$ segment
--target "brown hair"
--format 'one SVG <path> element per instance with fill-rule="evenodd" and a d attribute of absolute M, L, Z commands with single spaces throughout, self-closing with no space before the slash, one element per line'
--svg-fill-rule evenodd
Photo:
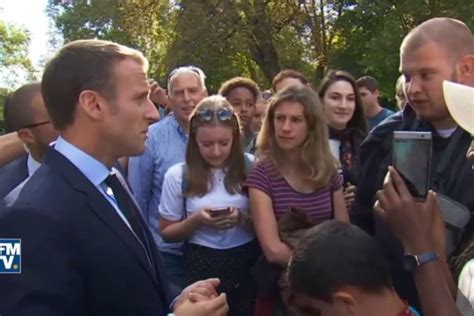
<path fill-rule="evenodd" d="M 37 82 L 33 82 L 24 85 L 18 89 L 9 96 L 8 97 L 4 107 L 4 118 L 6 130 L 8 132 L 18 131 L 19 130 L 30 124 L 35 124 L 34 119 L 32 103 L 33 99 L 36 95 L 41 93 L 41 83 Z"/>
<path fill-rule="evenodd" d="M 127 58 L 131 58 L 141 64 L 147 70 L 148 62 L 141 52 L 125 46 L 108 41 L 93 39 L 79 40 L 71 42 L 62 47 L 56 55 L 46 64 L 42 79 L 42 95 L 53 124 L 57 130 L 62 130 L 74 122 L 75 109 L 80 94 L 85 90 L 94 90 L 113 100 L 115 96 L 113 73 L 116 63 Z"/>
<path fill-rule="evenodd" d="M 345 81 L 349 83 L 352 87 L 354 91 L 355 99 L 355 109 L 352 117 L 347 124 L 346 128 L 353 128 L 358 131 L 358 133 L 361 138 L 358 144 L 366 137 L 368 132 L 367 121 L 365 115 L 364 109 L 358 88 L 360 79 L 356 82 L 352 75 L 345 71 L 339 70 L 335 70 L 328 72 L 321 82 L 318 89 L 318 93 L 321 100 L 324 100 L 324 96 L 329 87 L 335 83 L 339 81 Z M 370 88 L 366 86 L 368 90 L 372 91 Z M 365 78 L 372 78 L 370 77 L 362 77 Z"/>
<path fill-rule="evenodd" d="M 232 90 L 241 87 L 248 89 L 252 94 L 256 102 L 260 97 L 260 90 L 258 86 L 252 79 L 241 77 L 235 77 L 233 78 L 228 80 L 223 83 L 222 84 L 218 92 L 218 94 L 228 98 L 228 97 Z"/>
<path fill-rule="evenodd" d="M 297 102 L 303 106 L 304 110 L 304 114 L 307 124 L 307 137 L 302 145 L 301 152 L 301 159 L 309 170 L 309 177 L 317 188 L 327 186 L 336 172 L 336 167 L 337 163 L 330 151 L 328 138 L 328 130 L 323 108 L 316 93 L 310 88 L 306 87 L 290 87 L 274 95 L 270 102 L 267 113 L 260 132 L 257 139 L 257 154 L 262 161 L 270 160 L 278 167 L 281 155 L 281 151 L 276 142 L 274 123 L 275 113 L 278 106 L 284 102 Z"/>
<path fill-rule="evenodd" d="M 224 184 L 227 192 L 231 194 L 240 193 L 242 185 L 247 175 L 245 164 L 243 148 L 242 149 L 239 120 L 237 116 L 234 112 L 230 120 L 220 121 L 215 113 L 212 119 L 208 122 L 201 121 L 198 112 L 207 109 L 215 111 L 226 108 L 233 112 L 232 108 L 229 102 L 223 96 L 211 96 L 203 99 L 195 108 L 191 116 L 189 137 L 186 149 L 185 159 L 188 170 L 187 175 L 188 186 L 187 191 L 183 193 L 188 197 L 193 196 L 202 196 L 209 192 L 212 188 L 212 175 L 211 168 L 201 155 L 196 138 L 196 133 L 198 128 L 204 126 L 224 126 L 231 127 L 233 139 L 231 149 L 224 168 L 225 175 Z"/>
<path fill-rule="evenodd" d="M 299 80 L 303 85 L 307 85 L 308 81 L 306 77 L 301 73 L 297 71 L 290 69 L 280 71 L 273 79 L 272 82 L 272 88 L 275 93 L 276 91 L 276 86 L 282 81 L 287 78 L 294 78 Z"/>
<path fill-rule="evenodd" d="M 358 79 L 357 78 L 356 84 L 357 88 L 365 88 L 371 92 L 372 93 L 379 89 L 379 85 L 377 81 L 374 77 L 368 76 L 364 76 Z"/>

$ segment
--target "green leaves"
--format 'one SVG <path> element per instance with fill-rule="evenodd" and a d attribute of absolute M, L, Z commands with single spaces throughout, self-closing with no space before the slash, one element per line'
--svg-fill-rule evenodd
<path fill-rule="evenodd" d="M 29 33 L 25 30 L 8 24 L 0 20 L 0 84 L 9 87 L 16 86 L 26 78 L 31 80 L 34 70 L 32 64 L 28 56 L 28 48 L 30 40 Z"/>
<path fill-rule="evenodd" d="M 211 93 L 216 92 L 222 82 L 234 76 L 248 76 L 257 81 L 262 88 L 268 88 L 272 78 L 280 69 L 293 68 L 306 74 L 313 83 L 317 83 L 328 69 L 345 69 L 355 76 L 372 75 L 379 80 L 383 97 L 389 101 L 393 101 L 395 80 L 398 76 L 399 46 L 406 33 L 417 24 L 433 16 L 447 16 L 459 18 L 474 29 L 474 3 L 470 0 L 357 0 L 196 0 L 86 0 L 64 1 L 50 0 L 50 14 L 66 40 L 97 37 L 110 40 L 141 49 L 151 62 L 150 75 L 164 84 L 167 73 L 175 67 L 187 64 L 201 66 L 208 76 L 208 87 Z"/>

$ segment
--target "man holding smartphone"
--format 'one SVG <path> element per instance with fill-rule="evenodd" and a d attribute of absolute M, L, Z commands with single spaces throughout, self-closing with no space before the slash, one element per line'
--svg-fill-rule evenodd
<path fill-rule="evenodd" d="M 406 80 L 406 93 L 409 105 L 373 130 L 362 145 L 360 157 L 361 165 L 359 192 L 353 214 L 353 222 L 373 233 L 382 245 L 391 264 L 395 288 L 401 297 L 409 301 L 410 305 L 420 306 L 412 275 L 402 268 L 404 249 L 380 218 L 373 216 L 373 206 L 376 192 L 382 188 L 388 165 L 392 164 L 393 149 L 392 144 L 394 131 L 432 132 L 433 143 L 430 173 L 430 180 L 433 190 L 465 206 L 472 212 L 474 211 L 474 179 L 471 164 L 465 157 L 471 142 L 471 136 L 457 125 L 447 109 L 442 90 L 443 79 L 474 87 L 474 39 L 471 31 L 463 22 L 448 18 L 434 18 L 423 23 L 411 31 L 404 39 L 400 51 L 400 69 Z M 455 253 L 460 251 L 465 240 L 461 240 Z M 472 230 L 471 222 L 464 231 Z"/>

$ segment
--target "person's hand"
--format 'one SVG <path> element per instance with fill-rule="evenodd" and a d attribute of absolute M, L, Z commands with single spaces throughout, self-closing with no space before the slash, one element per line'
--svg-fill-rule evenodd
<path fill-rule="evenodd" d="M 192 293 L 190 293 L 188 298 L 179 304 L 175 304 L 174 314 L 177 316 L 223 316 L 227 315 L 229 308 L 227 302 L 226 295 L 223 293 L 216 297 L 213 297 L 208 300 L 200 301 L 193 301 Z"/>
<path fill-rule="evenodd" d="M 474 165 L 474 137 L 469 148 L 467 152 L 466 156 Z"/>
<path fill-rule="evenodd" d="M 180 300 L 190 299 L 194 302 L 201 301 L 205 301 L 209 300 L 218 296 L 216 289 L 220 285 L 220 280 L 217 278 L 210 278 L 210 279 L 198 281 L 188 286 L 182 291 L 178 300 L 176 304 L 179 304 Z"/>
<path fill-rule="evenodd" d="M 228 229 L 232 228 L 241 224 L 242 215 L 239 209 L 234 207 L 230 207 L 230 213 L 219 217 L 219 226 L 223 229 Z"/>
<path fill-rule="evenodd" d="M 231 208 L 229 214 L 223 215 L 213 216 L 211 209 L 203 209 L 195 213 L 197 219 L 201 225 L 208 225 L 220 230 L 228 229 L 234 227 L 239 222 L 240 218 L 240 212 L 235 208 Z"/>
<path fill-rule="evenodd" d="M 424 203 L 417 203 L 411 195 L 401 177 L 393 167 L 389 167 L 389 173 L 387 181 L 384 182 L 383 190 L 377 191 L 377 196 L 378 200 L 375 208 L 375 212 L 384 219 L 392 231 L 402 243 L 407 253 L 418 254 L 435 250 L 444 252 L 444 250 L 438 250 L 438 247 L 444 247 L 444 230 L 439 226 L 444 226 L 437 203 L 436 197 L 434 192 L 430 191 Z M 443 236 L 434 236 L 441 234 Z M 439 239 L 443 239 L 442 243 Z"/>
<path fill-rule="evenodd" d="M 168 106 L 168 99 L 167 95 L 166 90 L 161 87 L 157 81 L 151 80 L 149 81 L 150 89 L 150 98 L 153 102 L 158 104 L 165 108 L 169 107 Z"/>
<path fill-rule="evenodd" d="M 351 210 L 350 209 L 355 200 L 356 195 L 357 191 L 357 187 L 353 185 L 350 183 L 348 183 L 348 185 L 345 189 L 343 195 L 344 193 L 344 199 L 346 206 L 347 210 Z"/>

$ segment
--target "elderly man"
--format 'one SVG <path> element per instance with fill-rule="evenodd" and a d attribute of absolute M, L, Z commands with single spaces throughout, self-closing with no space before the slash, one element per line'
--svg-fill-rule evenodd
<path fill-rule="evenodd" d="M 158 222 L 159 218 L 158 208 L 159 206 L 164 176 L 169 167 L 184 160 L 187 140 L 190 116 L 196 106 L 207 94 L 205 83 L 205 75 L 200 69 L 192 66 L 185 66 L 173 70 L 169 76 L 168 83 L 168 89 L 169 107 L 173 113 L 150 127 L 149 136 L 144 153 L 140 156 L 129 158 L 128 177 L 135 197 L 142 210 L 146 222 L 153 234 L 154 240 L 161 253 L 167 275 L 170 281 L 181 287 L 184 287 L 184 264 L 182 254 L 181 243 L 168 244 L 163 241 L 160 235 Z"/>

